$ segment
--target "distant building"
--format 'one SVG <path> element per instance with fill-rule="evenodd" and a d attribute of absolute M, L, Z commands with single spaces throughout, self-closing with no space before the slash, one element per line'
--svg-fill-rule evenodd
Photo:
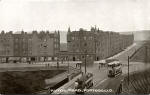
<path fill-rule="evenodd" d="M 32 33 L 30 34 L 23 31 L 20 32 L 22 33 L 16 34 L 11 33 L 13 32 L 4 33 L 4 31 L 2 31 L 0 35 L 0 42 L 1 40 L 0 47 L 0 56 L 3 62 L 4 58 L 6 62 L 10 61 L 11 60 L 27 61 L 44 61 L 57 60 L 57 57 L 60 50 L 60 37 L 59 32 L 49 33 L 49 31 L 40 31 L 39 33 L 36 31 L 32 31 Z"/>
<path fill-rule="evenodd" d="M 78 31 L 71 31 L 70 28 L 68 29 L 67 40 L 68 48 L 68 52 L 73 53 L 71 54 L 76 54 L 76 55 L 68 56 L 71 58 L 69 59 L 74 61 L 79 60 L 84 60 L 85 53 L 89 57 L 86 59 L 100 60 L 111 56 L 116 54 L 120 52 L 127 47 L 133 43 L 134 37 L 132 34 L 126 35 L 120 34 L 116 32 L 106 31 L 99 30 L 98 28 L 94 27 L 92 27 L 90 31 L 84 30 L 85 29 L 81 29 Z M 78 55 L 77 54 L 81 53 L 82 54 Z"/>

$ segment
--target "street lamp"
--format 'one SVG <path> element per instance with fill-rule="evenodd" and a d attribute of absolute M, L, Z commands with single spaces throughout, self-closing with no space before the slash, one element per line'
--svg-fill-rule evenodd
<path fill-rule="evenodd" d="M 68 66 L 68 75 L 70 73 L 69 68 L 70 67 L 69 60 L 69 56 L 67 56 Z"/>
<path fill-rule="evenodd" d="M 129 65 L 130 57 L 128 55 L 128 87 L 129 85 Z"/>
<path fill-rule="evenodd" d="M 97 46 L 96 46 L 98 41 L 97 40 L 96 35 L 94 36 L 95 48 L 95 52 L 94 50 L 95 54 L 95 62 L 97 60 L 96 55 Z"/>
<path fill-rule="evenodd" d="M 68 64 L 68 80 L 70 80 L 69 76 L 70 78 L 70 76 L 69 72 L 70 74 L 69 66 L 70 68 L 69 59 L 69 55 L 67 56 Z M 69 49 L 68 46 L 69 48 L 69 43 L 72 41 L 67 41 L 67 46 L 68 50 L 67 50 L 69 53 Z"/>
<path fill-rule="evenodd" d="M 86 65 L 87 65 L 86 62 L 87 50 L 85 52 L 85 75 L 87 70 Z"/>

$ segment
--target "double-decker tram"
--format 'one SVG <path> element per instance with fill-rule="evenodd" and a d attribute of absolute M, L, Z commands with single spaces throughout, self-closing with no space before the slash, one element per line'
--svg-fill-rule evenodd
<path fill-rule="evenodd" d="M 77 94 L 83 94 L 85 91 L 85 89 L 89 89 L 89 88 L 93 87 L 93 74 L 91 73 L 86 73 L 88 74 L 83 74 L 80 79 L 79 77 L 75 82 L 75 87 L 74 87 L 76 91 L 74 92 Z"/>
<path fill-rule="evenodd" d="M 107 64 L 108 68 L 108 77 L 115 77 L 117 75 L 122 73 L 122 66 L 121 62 L 117 61 L 113 61 Z"/>

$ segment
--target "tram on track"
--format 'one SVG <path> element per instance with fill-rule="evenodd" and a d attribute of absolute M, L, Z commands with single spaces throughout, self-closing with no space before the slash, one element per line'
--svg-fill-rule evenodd
<path fill-rule="evenodd" d="M 75 90 L 75 94 L 83 94 L 85 92 L 84 89 L 88 89 L 92 87 L 93 87 L 93 74 L 91 73 L 86 73 L 88 74 L 83 74 L 80 79 L 79 77 L 75 82 L 75 87 L 74 87 L 76 91 Z"/>
<path fill-rule="evenodd" d="M 121 62 L 118 61 L 120 60 L 116 61 L 118 60 L 114 61 L 113 61 L 107 64 L 108 70 L 108 77 L 116 77 L 114 76 L 118 75 L 122 73 L 122 66 Z"/>

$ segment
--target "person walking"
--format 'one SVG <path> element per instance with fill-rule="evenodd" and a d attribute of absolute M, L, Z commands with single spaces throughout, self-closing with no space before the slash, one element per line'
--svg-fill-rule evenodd
<path fill-rule="evenodd" d="M 101 67 L 101 66 L 100 62 L 99 65 L 99 71 Z"/>

